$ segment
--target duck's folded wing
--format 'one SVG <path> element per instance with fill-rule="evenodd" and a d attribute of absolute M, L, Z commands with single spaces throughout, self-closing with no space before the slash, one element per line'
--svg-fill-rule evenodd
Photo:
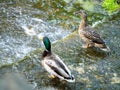
<path fill-rule="evenodd" d="M 104 42 L 102 38 L 100 36 L 96 31 L 92 30 L 92 28 L 88 28 L 90 29 L 86 28 L 85 32 L 83 33 L 85 37 L 92 41 L 92 42 L 100 44 L 104 44 Z M 88 29 L 88 30 L 87 31 L 87 29 Z"/>
<path fill-rule="evenodd" d="M 60 76 L 65 78 L 69 78 L 69 73 L 65 67 L 61 62 L 52 60 L 46 60 L 45 62 L 46 66 L 47 64 L 52 71 L 53 69 L 53 72 Z"/>

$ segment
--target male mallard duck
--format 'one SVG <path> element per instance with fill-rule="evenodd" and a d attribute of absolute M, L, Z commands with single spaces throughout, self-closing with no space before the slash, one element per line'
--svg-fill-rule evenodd
<path fill-rule="evenodd" d="M 70 71 L 66 65 L 64 63 L 58 56 L 58 55 L 52 53 L 51 50 L 51 43 L 48 37 L 43 37 L 43 42 L 45 46 L 46 50 L 45 49 L 42 55 L 42 62 L 41 60 L 42 64 L 47 71 L 48 72 L 49 72 L 52 78 L 57 77 L 61 79 L 62 80 L 64 80 L 70 82 L 74 82 L 75 80 L 73 76 L 72 76 Z"/>
<path fill-rule="evenodd" d="M 80 38 L 87 44 L 83 47 L 85 48 L 92 47 L 94 47 L 92 46 L 97 47 L 104 51 L 110 51 L 109 47 L 107 47 L 105 43 L 99 34 L 90 26 L 88 26 L 87 21 L 87 15 L 84 10 L 79 10 L 81 11 L 75 13 L 79 13 L 81 16 L 82 20 L 79 26 L 79 28 L 78 32 L 80 36 Z"/>

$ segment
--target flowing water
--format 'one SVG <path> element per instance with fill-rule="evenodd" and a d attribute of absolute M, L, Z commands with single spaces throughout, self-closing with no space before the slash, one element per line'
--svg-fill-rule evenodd
<path fill-rule="evenodd" d="M 25 1 L 13 0 L 4 1 L 0 1 L 0 60 L 0 86 L 1 90 L 97 90 L 120 90 L 120 51 L 120 31 L 119 33 L 120 27 L 120 11 L 115 12 L 111 15 L 108 15 L 106 11 L 100 7 L 99 0 L 96 2 L 81 2 L 81 7 L 80 4 L 76 4 L 74 0 L 68 3 L 64 3 L 68 0 L 58 2 L 48 0 L 48 2 L 44 1 L 45 0 L 40 1 L 36 0 L 32 1 L 28 0 Z M 38 39 L 42 36 L 48 36 L 52 43 L 52 51 L 60 56 L 69 67 L 76 80 L 75 83 L 65 83 L 56 79 L 50 79 L 47 72 L 45 70 L 41 65 L 40 60 L 41 62 L 41 55 L 44 48 L 43 43 Z M 111 52 L 105 52 L 98 50 L 100 49 L 92 48 L 86 49 L 82 48 L 83 43 L 79 37 L 77 30 L 78 26 L 80 22 L 80 16 L 74 15 L 73 12 L 82 8 L 83 8 L 87 10 L 89 23 L 91 25 L 100 33 L 105 40 L 107 45 L 111 48 Z M 89 8 L 86 8 L 86 5 L 90 5 Z"/>

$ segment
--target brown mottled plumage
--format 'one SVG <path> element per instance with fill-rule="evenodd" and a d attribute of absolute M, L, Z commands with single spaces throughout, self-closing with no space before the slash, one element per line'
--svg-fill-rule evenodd
<path fill-rule="evenodd" d="M 91 47 L 95 46 L 93 47 L 98 47 L 103 50 L 106 51 L 110 51 L 109 47 L 107 47 L 105 43 L 101 37 L 95 30 L 93 30 L 95 29 L 90 26 L 88 26 L 87 21 L 87 15 L 84 10 L 79 10 L 81 11 L 77 12 L 78 13 L 81 15 L 82 20 L 79 26 L 79 30 L 78 30 L 80 37 L 86 44 L 84 47 L 85 48 Z"/>

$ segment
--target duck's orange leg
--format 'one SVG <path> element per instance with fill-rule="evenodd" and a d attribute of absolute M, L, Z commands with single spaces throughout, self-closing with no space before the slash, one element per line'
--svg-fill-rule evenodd
<path fill-rule="evenodd" d="M 91 47 L 95 46 L 94 43 L 90 43 L 89 42 L 88 47 Z"/>
<path fill-rule="evenodd" d="M 47 76 L 50 78 L 55 78 L 57 76 L 51 75 Z"/>
<path fill-rule="evenodd" d="M 84 45 L 81 47 L 85 48 L 88 48 L 89 46 L 89 44 Z"/>

